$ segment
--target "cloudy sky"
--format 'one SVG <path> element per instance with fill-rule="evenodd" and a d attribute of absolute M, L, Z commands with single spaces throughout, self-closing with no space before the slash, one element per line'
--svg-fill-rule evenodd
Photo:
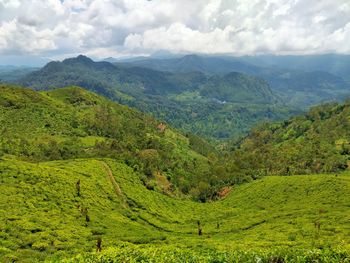
<path fill-rule="evenodd" d="M 258 54 L 266 53 L 281 54 L 350 53 L 350 0 L 344 0 L 147 0 L 0 0 L 0 59 L 24 57 L 59 59 L 80 54 L 84 54 L 97 58 L 147 55 L 161 50 L 176 53 L 204 53 L 209 54 L 222 53 L 235 55 Z"/>

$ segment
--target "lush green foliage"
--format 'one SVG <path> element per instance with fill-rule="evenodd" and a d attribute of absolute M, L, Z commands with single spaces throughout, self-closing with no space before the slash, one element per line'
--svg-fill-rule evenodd
<path fill-rule="evenodd" d="M 274 95 L 270 89 L 268 84 L 264 80 L 260 79 L 234 72 L 233 72 L 223 76 L 214 76 L 209 79 L 203 86 L 200 91 L 201 94 L 207 97 L 214 98 L 221 101 L 227 102 L 250 103 L 254 102 L 257 103 L 271 103 L 278 102 Z"/>
<path fill-rule="evenodd" d="M 253 130 L 240 144 L 239 148 L 232 157 L 239 168 L 247 174 L 258 176 L 271 174 L 282 175 L 328 172 L 335 172 L 346 169 L 350 154 L 350 101 L 343 104 L 331 103 L 312 108 L 307 114 L 291 118 L 290 120 L 279 123 L 262 125 Z"/>
<path fill-rule="evenodd" d="M 228 167 L 223 168 L 217 152 L 212 146 L 199 137 L 189 134 L 185 136 L 168 127 L 141 113 L 110 101 L 80 88 L 73 87 L 40 93 L 27 89 L 4 86 L 0 86 L 0 154 L 11 154 L 25 160 L 34 161 L 56 160 L 89 157 L 111 157 L 125 163 L 143 175 L 139 176 L 150 189 L 154 188 L 169 194 L 189 194 L 203 201 L 209 198 L 213 198 L 219 189 L 225 184 L 233 183 L 237 178 L 237 171 Z"/>
<path fill-rule="evenodd" d="M 208 203 L 197 203 L 187 200 L 179 200 L 148 189 L 140 182 L 139 175 L 126 165 L 111 159 L 83 159 L 68 161 L 56 161 L 36 163 L 28 163 L 7 157 L 0 160 L 0 260 L 7 263 L 16 260 L 23 262 L 36 262 L 46 259 L 59 260 L 79 254 L 96 250 L 96 240 L 101 236 L 103 254 L 86 254 L 76 257 L 71 261 L 94 262 L 106 262 L 111 259 L 118 263 L 118 258 L 132 263 L 142 258 L 146 260 L 158 258 L 160 263 L 168 259 L 178 263 L 181 259 L 214 262 L 210 260 L 241 259 L 253 260 L 255 254 L 264 260 L 272 257 L 282 257 L 294 262 L 294 258 L 305 259 L 330 259 L 348 257 L 349 245 L 349 201 L 350 179 L 349 174 L 339 175 L 321 175 L 278 177 L 272 176 L 233 188 L 224 200 Z M 199 219 L 203 232 L 202 236 L 198 235 L 197 223 Z M 79 179 L 80 185 L 79 195 L 76 186 Z M 135 247 L 129 243 L 145 245 Z M 337 251 L 338 246 L 343 248 Z"/>
<path fill-rule="evenodd" d="M 276 249 L 253 251 L 219 251 L 212 249 L 195 249 L 181 248 L 169 246 L 158 247 L 150 246 L 136 246 L 124 245 L 120 247 L 109 249 L 100 253 L 95 253 L 79 255 L 71 259 L 62 261 L 67 263 L 100 262 L 144 262 L 167 263 L 177 263 L 182 262 L 203 263 L 208 262 L 212 263 L 239 262 L 254 263 L 259 262 L 263 263 L 282 262 L 304 263 L 313 262 L 330 262 L 328 263 L 350 262 L 350 256 L 349 252 L 343 249 L 332 250 L 332 249 L 322 250 L 312 249 L 314 250 Z"/>
<path fill-rule="evenodd" d="M 45 90 L 70 85 L 77 85 L 106 96 L 113 100 L 151 114 L 157 118 L 165 121 L 182 130 L 211 138 L 222 139 L 239 136 L 246 133 L 250 127 L 262 120 L 275 120 L 283 118 L 292 114 L 294 110 L 279 103 L 279 99 L 270 89 L 267 83 L 261 79 L 238 73 L 233 73 L 222 76 L 214 76 L 210 77 L 200 72 L 173 73 L 157 71 L 150 69 L 138 67 L 120 67 L 107 62 L 94 62 L 83 55 L 76 58 L 67 59 L 62 62 L 51 62 L 42 69 L 27 76 L 19 81 L 22 85 L 41 90 Z"/>

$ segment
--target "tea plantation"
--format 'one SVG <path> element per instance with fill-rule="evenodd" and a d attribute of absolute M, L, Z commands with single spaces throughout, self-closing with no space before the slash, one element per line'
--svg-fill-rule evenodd
<path fill-rule="evenodd" d="M 0 262 L 35 262 L 39 261 L 74 262 L 285 262 L 349 262 L 350 238 L 350 173 L 335 175 L 271 176 L 232 188 L 226 197 L 216 202 L 201 203 L 173 198 L 147 188 L 140 182 L 139 175 L 126 165 L 111 159 L 83 159 L 28 163 L 5 155 L 0 162 L 0 179 L 1 183 L 0 200 Z M 98 238 L 100 239 L 102 252 L 95 253 Z M 198 235 L 200 227 L 202 234 Z"/>

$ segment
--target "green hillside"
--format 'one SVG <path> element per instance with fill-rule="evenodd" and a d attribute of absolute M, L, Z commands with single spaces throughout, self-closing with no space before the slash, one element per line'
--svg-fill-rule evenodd
<path fill-rule="evenodd" d="M 18 81 L 21 85 L 38 90 L 49 90 L 72 85 L 76 85 L 105 96 L 122 104 L 130 106 L 152 115 L 156 118 L 167 122 L 177 128 L 214 140 L 240 136 L 247 133 L 250 127 L 263 120 L 279 120 L 287 117 L 298 111 L 281 103 L 281 99 L 272 92 L 268 84 L 259 78 L 239 73 L 231 73 L 226 75 L 208 76 L 200 72 L 177 72 L 177 73 L 158 71 L 149 68 L 117 66 L 107 62 L 95 62 L 84 56 L 67 59 L 61 62 L 51 62 L 41 69 L 30 74 Z"/>
<path fill-rule="evenodd" d="M 219 99 L 219 100 L 240 103 L 249 103 L 255 102 L 256 104 L 263 103 L 277 103 L 278 99 L 274 99 L 274 95 L 269 86 L 268 83 L 261 79 L 260 79 L 239 73 L 233 72 L 223 76 L 215 76 L 210 78 L 207 83 L 204 84 L 200 91 L 201 94 L 208 97 Z"/>
<path fill-rule="evenodd" d="M 70 87 L 42 93 L 22 88 L 2 85 L 0 89 L 0 154 L 7 154 L 14 155 L 21 159 L 33 162 L 77 158 L 111 157 L 125 163 L 140 173 L 140 178 L 148 187 L 172 195 L 179 195 L 191 193 L 191 195 L 204 200 L 213 195 L 218 187 L 224 183 L 234 179 L 233 173 L 218 174 L 213 169 L 221 165 L 215 149 L 205 141 L 191 134 L 183 135 L 174 130 L 166 124 L 161 123 L 142 113 L 112 102 L 104 98 L 80 88 Z M 218 177 L 224 180 L 219 184 L 214 178 Z"/>
<path fill-rule="evenodd" d="M 303 115 L 297 116 L 283 122 L 262 125 L 252 130 L 250 134 L 239 143 L 238 149 L 234 151 L 232 158 L 237 165 L 248 174 L 257 176 L 264 175 L 285 175 L 311 173 L 334 172 L 342 171 L 348 167 L 350 155 L 350 102 L 348 101 L 342 104 L 331 103 L 318 106 L 313 108 L 307 113 Z"/>
<path fill-rule="evenodd" d="M 111 258 L 116 261 L 135 262 L 131 260 L 152 258 L 158 262 L 180 262 L 182 258 L 198 262 L 224 262 L 228 259 L 244 259 L 255 262 L 257 256 L 268 259 L 272 257 L 295 258 L 297 254 L 301 263 L 302 256 L 307 256 L 312 259 L 329 257 L 333 259 L 326 262 L 340 262 L 334 259 L 343 258 L 348 256 L 350 230 L 349 225 L 349 206 L 350 174 L 335 175 L 318 175 L 283 177 L 269 177 L 247 184 L 234 187 L 226 198 L 220 201 L 211 203 L 199 203 L 171 198 L 155 191 L 149 190 L 140 182 L 139 177 L 130 167 L 111 159 L 82 159 L 33 163 L 24 162 L 6 157 L 0 161 L 1 188 L 0 195 L 0 258 L 2 262 L 11 262 L 15 260 L 22 262 L 35 262 L 47 259 L 75 258 L 70 262 L 106 262 L 99 258 Z M 102 238 L 102 254 L 90 255 L 96 248 L 96 239 Z M 202 229 L 202 235 L 198 236 L 198 220 Z M 80 180 L 80 194 L 78 194 L 76 183 Z"/>

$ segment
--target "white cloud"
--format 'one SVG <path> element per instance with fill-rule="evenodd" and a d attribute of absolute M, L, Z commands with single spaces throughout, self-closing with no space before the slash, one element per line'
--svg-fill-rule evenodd
<path fill-rule="evenodd" d="M 235 55 L 261 53 L 298 54 L 321 53 L 327 52 L 350 53 L 350 2 L 346 0 L 196 0 L 87 0 L 0 0 L 0 54 L 36 54 L 48 56 L 63 56 L 69 54 L 86 53 L 97 57 L 116 56 L 128 54 L 145 54 L 160 50 L 188 53 L 194 52 L 205 53 L 230 53 Z"/>
<path fill-rule="evenodd" d="M 0 4 L 6 8 L 18 8 L 20 5 L 21 4 L 19 0 L 0 0 Z"/>
<path fill-rule="evenodd" d="M 0 50 L 7 50 L 13 53 L 18 52 L 27 53 L 35 53 L 44 50 L 52 50 L 56 48 L 54 41 L 52 40 L 53 36 L 50 30 L 45 29 L 43 30 L 38 30 L 34 27 L 29 25 L 23 24 L 18 23 L 16 19 L 2 24 L 0 28 Z"/>

